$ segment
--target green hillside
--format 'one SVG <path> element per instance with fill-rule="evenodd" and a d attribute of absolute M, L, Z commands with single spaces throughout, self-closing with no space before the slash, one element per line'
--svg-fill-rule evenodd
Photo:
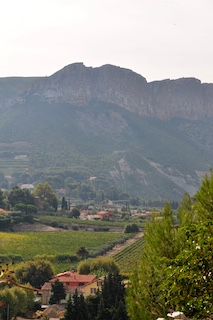
<path fill-rule="evenodd" d="M 68 174 L 75 179 L 83 182 L 94 176 L 103 180 L 106 187 L 115 186 L 131 195 L 152 198 L 179 199 L 187 189 L 195 190 L 199 184 L 199 178 L 195 171 L 208 171 L 212 157 L 212 151 L 204 150 L 199 140 L 193 139 L 193 127 L 187 121 L 188 130 L 184 132 L 181 128 L 184 124 L 184 120 L 178 120 L 164 121 L 142 118 L 120 107 L 95 101 L 91 102 L 87 107 L 78 107 L 66 104 L 46 103 L 39 101 L 31 96 L 25 103 L 15 105 L 5 110 L 0 119 L 0 172 L 7 174 L 21 173 L 28 174 L 32 177 L 32 182 L 39 180 L 42 175 L 59 175 L 65 179 Z M 203 122 L 198 122 L 201 129 Z M 205 125 L 210 123 L 205 119 Z"/>

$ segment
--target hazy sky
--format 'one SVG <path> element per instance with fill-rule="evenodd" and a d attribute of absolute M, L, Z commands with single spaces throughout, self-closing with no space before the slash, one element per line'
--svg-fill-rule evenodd
<path fill-rule="evenodd" d="M 213 83 L 213 0 L 0 0 L 1 7 L 0 16 L 0 77 L 15 76 L 49 76 L 70 63 L 82 62 L 87 66 L 97 67 L 106 64 L 111 64 L 130 69 L 142 75 L 149 81 L 167 79 L 175 79 L 183 77 L 194 77 L 199 79 L 203 82 Z"/>

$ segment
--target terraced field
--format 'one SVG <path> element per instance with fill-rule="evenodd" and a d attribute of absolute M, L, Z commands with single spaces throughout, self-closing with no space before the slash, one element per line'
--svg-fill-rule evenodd
<path fill-rule="evenodd" d="M 26 173 L 27 170 L 29 165 L 29 160 L 21 160 L 9 159 L 11 160 L 5 159 L 7 160 L 0 158 L 0 171 L 4 173 L 5 175 L 14 173 L 15 172 L 21 172 Z"/>

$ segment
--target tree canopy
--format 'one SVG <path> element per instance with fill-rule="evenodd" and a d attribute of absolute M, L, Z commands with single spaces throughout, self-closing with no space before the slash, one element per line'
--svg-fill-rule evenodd
<path fill-rule="evenodd" d="M 52 266 L 49 261 L 43 260 L 39 260 L 35 261 L 28 261 L 19 265 L 15 271 L 15 276 L 19 279 L 21 283 L 30 283 L 33 287 L 38 288 L 40 288 L 44 283 L 52 278 L 54 274 L 54 270 Z"/>
<path fill-rule="evenodd" d="M 186 316 L 193 317 L 193 319 L 206 319 L 213 316 L 212 284 L 213 264 L 213 191 L 213 172 L 210 170 L 210 175 L 206 175 L 203 180 L 199 189 L 193 198 L 186 194 L 178 208 L 178 224 L 174 224 L 173 214 L 171 208 L 167 202 L 161 215 L 154 214 L 150 222 L 147 222 L 145 233 L 145 242 L 141 258 L 141 262 L 135 269 L 130 279 L 130 284 L 128 288 L 127 302 L 128 312 L 130 320 L 151 319 L 155 319 L 158 317 L 165 317 L 169 310 L 178 311 L 183 311 Z"/>
<path fill-rule="evenodd" d="M 50 304 L 59 304 L 62 299 L 65 299 L 66 295 L 64 286 L 62 282 L 61 283 L 58 279 L 52 284 L 51 293 L 52 293 L 50 299 Z"/>
<path fill-rule="evenodd" d="M 51 186 L 46 182 L 42 183 L 39 183 L 34 189 L 34 193 L 33 191 L 34 196 L 38 199 L 39 203 L 39 209 L 42 210 L 48 210 L 51 208 L 57 211 L 58 203 L 58 199 L 56 195 L 53 191 Z"/>

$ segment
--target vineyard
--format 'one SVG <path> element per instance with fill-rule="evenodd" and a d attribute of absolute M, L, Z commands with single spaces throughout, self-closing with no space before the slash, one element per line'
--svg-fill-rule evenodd
<path fill-rule="evenodd" d="M 143 248 L 144 241 L 144 237 L 142 237 L 131 245 L 127 247 L 113 256 L 113 258 L 118 264 L 120 268 L 122 274 L 129 274 L 130 270 L 132 271 L 140 260 L 141 253 Z"/>
<path fill-rule="evenodd" d="M 8 233 L 0 232 L 0 259 L 3 261 L 8 262 L 8 260 L 14 260 L 16 265 L 21 261 L 32 260 L 42 258 L 50 261 L 53 265 L 57 273 L 62 271 L 60 270 L 66 270 L 78 263 L 76 260 L 72 260 L 73 255 L 77 260 L 76 254 L 80 247 L 85 247 L 90 253 L 95 252 L 103 248 L 107 249 L 110 244 L 117 241 L 117 243 L 124 238 L 124 234 L 120 232 L 107 232 L 63 231 L 57 232 L 20 232 Z M 140 254 L 143 248 L 144 238 L 139 238 L 137 241 L 115 254 L 113 258 L 118 264 L 122 274 L 129 274 L 130 270 L 133 270 L 140 259 Z M 125 234 L 125 238 L 130 238 L 133 236 Z M 61 257 L 61 261 L 57 261 L 57 257 Z"/>
<path fill-rule="evenodd" d="M 66 231 L 64 232 L 31 232 L 9 233 L 0 232 L 0 257 L 1 259 L 8 256 L 15 257 L 17 261 L 22 261 L 31 260 L 40 257 L 48 258 L 48 256 L 52 256 L 65 255 L 72 256 L 76 254 L 80 247 L 85 247 L 89 252 L 93 251 L 110 242 L 118 240 L 123 237 L 123 233 L 115 232 L 92 232 L 70 231 Z M 57 272 L 71 268 L 70 261 L 67 261 L 63 263 L 53 262 L 53 264 Z"/>

